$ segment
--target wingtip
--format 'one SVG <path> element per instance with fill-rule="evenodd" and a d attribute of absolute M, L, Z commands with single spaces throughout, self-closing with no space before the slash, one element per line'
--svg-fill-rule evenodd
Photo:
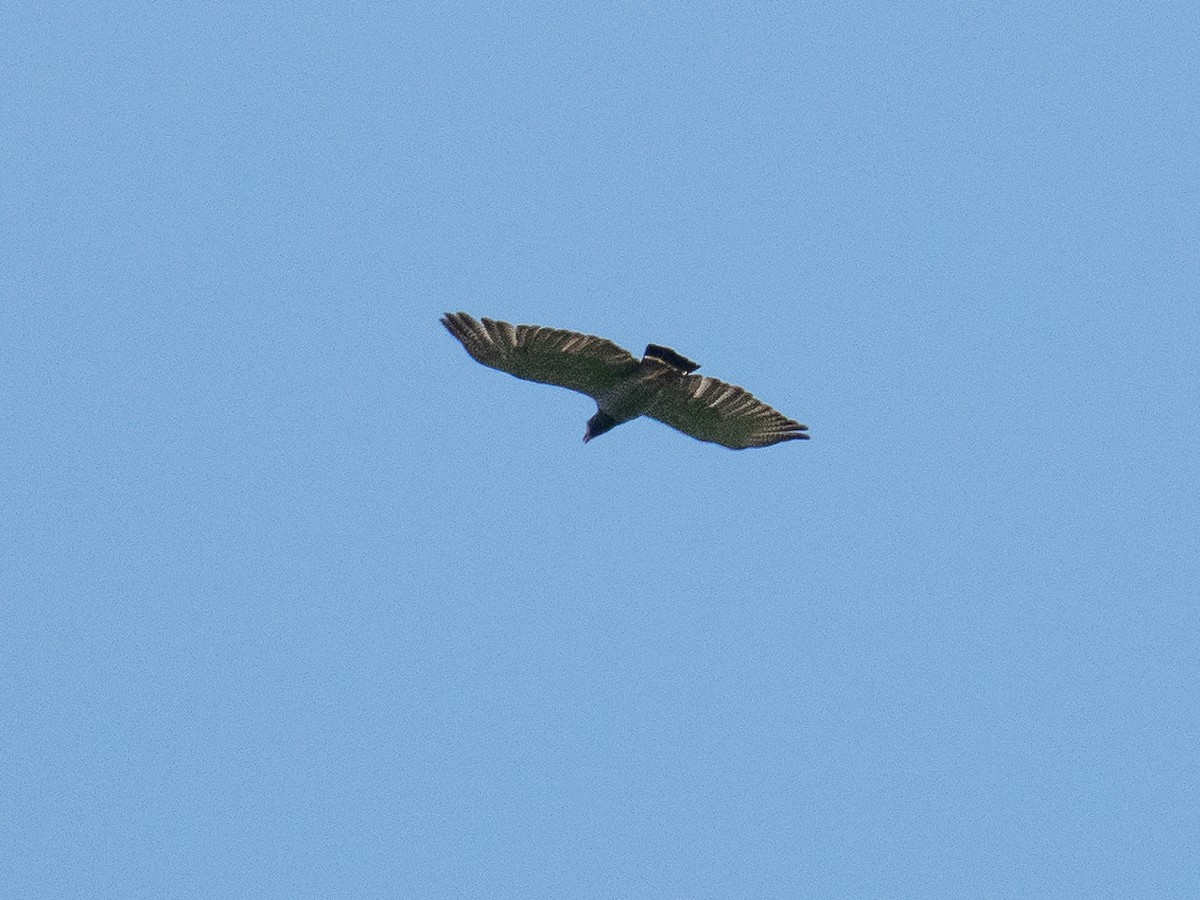
<path fill-rule="evenodd" d="M 440 319 L 441 324 L 453 335 L 460 340 L 467 334 L 474 330 L 475 321 L 468 313 L 461 312 L 445 312 Z"/>

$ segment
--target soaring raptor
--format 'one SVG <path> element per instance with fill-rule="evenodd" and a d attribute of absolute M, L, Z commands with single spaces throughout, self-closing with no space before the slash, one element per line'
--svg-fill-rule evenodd
<path fill-rule="evenodd" d="M 606 339 L 575 332 L 530 325 L 517 325 L 485 318 L 478 320 L 463 312 L 445 314 L 441 322 L 476 361 L 522 379 L 561 386 L 587 395 L 596 400 L 598 411 L 588 422 L 584 442 L 644 414 L 702 441 L 717 443 L 733 449 L 766 446 L 789 440 L 808 439 L 807 427 L 781 414 L 740 387 L 693 373 L 700 365 L 667 347 L 649 344 L 641 360 Z"/>

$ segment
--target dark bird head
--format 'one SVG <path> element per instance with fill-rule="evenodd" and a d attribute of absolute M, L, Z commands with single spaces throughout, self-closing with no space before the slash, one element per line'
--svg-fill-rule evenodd
<path fill-rule="evenodd" d="M 602 411 L 598 411 L 588 422 L 586 431 L 583 439 L 585 443 L 598 436 L 610 430 L 617 424 L 616 420 Z"/>

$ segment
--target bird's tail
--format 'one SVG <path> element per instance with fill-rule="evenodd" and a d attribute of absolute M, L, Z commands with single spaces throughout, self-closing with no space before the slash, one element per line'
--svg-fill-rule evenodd
<path fill-rule="evenodd" d="M 677 369 L 685 373 L 690 373 L 700 368 L 700 364 L 689 359 L 670 348 L 659 345 L 649 344 L 646 348 L 643 358 L 651 358 Z"/>

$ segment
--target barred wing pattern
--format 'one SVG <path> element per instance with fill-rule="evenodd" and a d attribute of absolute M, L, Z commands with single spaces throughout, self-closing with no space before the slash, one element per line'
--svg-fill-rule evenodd
<path fill-rule="evenodd" d="M 695 438 L 734 449 L 762 447 L 789 440 L 808 439 L 807 427 L 789 418 L 756 398 L 743 388 L 704 376 L 687 375 L 665 386 L 645 414 Z"/>
<path fill-rule="evenodd" d="M 560 386 L 595 397 L 637 372 L 639 363 L 633 355 L 609 340 L 576 332 L 531 325 L 516 325 L 487 318 L 478 321 L 466 313 L 446 313 L 441 322 L 474 359 L 484 365 L 526 380 Z"/>

